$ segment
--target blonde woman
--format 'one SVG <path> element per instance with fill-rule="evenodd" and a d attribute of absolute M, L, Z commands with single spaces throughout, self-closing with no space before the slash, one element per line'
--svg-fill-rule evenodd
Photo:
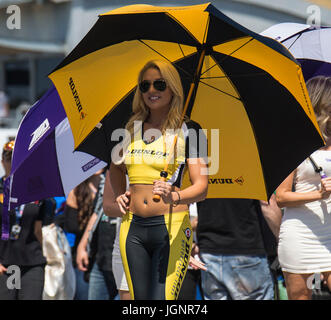
<path fill-rule="evenodd" d="M 133 115 L 126 125 L 131 140 L 123 146 L 123 163 L 111 163 L 105 186 L 104 201 L 104 211 L 109 215 L 122 217 L 120 236 L 120 250 L 131 297 L 135 299 L 145 299 L 172 300 L 177 299 L 189 262 L 192 242 L 192 231 L 189 217 L 188 204 L 205 199 L 208 184 L 206 160 L 200 153 L 196 142 L 201 140 L 200 126 L 192 121 L 186 121 L 181 125 L 181 116 L 183 108 L 183 91 L 179 75 L 176 69 L 168 61 L 149 61 L 139 73 L 138 84 L 133 103 Z M 191 186 L 181 190 L 181 181 L 185 168 L 189 171 Z M 160 174 L 163 170 L 166 161 L 170 162 L 167 173 L 163 172 L 166 181 L 160 180 Z M 170 150 L 176 132 L 178 137 L 173 156 Z M 126 192 L 126 171 L 129 178 L 129 190 Z M 188 139 L 194 131 L 199 139 Z M 155 195 L 160 197 L 159 202 L 152 199 Z M 206 149 L 206 141 L 199 149 Z"/>
<path fill-rule="evenodd" d="M 312 283 L 317 274 L 323 274 L 324 279 L 331 290 L 331 277 L 329 277 L 331 269 L 331 180 L 331 78 L 320 76 L 310 79 L 307 83 L 307 87 L 321 131 L 326 141 L 326 146 L 316 151 L 286 178 L 276 191 L 278 205 L 285 208 L 280 230 L 278 252 L 279 260 L 285 279 L 289 300 L 307 300 L 312 298 Z M 321 175 L 320 171 L 326 173 Z"/>

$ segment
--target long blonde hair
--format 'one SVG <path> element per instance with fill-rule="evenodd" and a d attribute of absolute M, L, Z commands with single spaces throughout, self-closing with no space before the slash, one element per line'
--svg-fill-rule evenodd
<path fill-rule="evenodd" d="M 171 106 L 168 115 L 163 124 L 161 130 L 163 134 L 166 129 L 179 129 L 181 125 L 181 117 L 183 110 L 183 106 L 184 98 L 183 89 L 180 77 L 175 67 L 169 62 L 165 60 L 152 60 L 147 62 L 140 72 L 138 76 L 138 84 L 141 82 L 145 73 L 148 69 L 153 68 L 157 69 L 160 73 L 162 77 L 166 82 L 172 92 L 173 96 L 171 102 Z M 129 119 L 126 128 L 130 133 L 133 137 L 134 121 L 140 121 L 144 122 L 148 117 L 150 112 L 148 107 L 145 105 L 142 94 L 138 85 L 133 100 L 132 110 L 133 108 L 133 116 Z"/>
<path fill-rule="evenodd" d="M 322 133 L 324 140 L 331 136 L 331 133 L 328 128 L 327 124 L 330 118 L 329 112 L 328 108 L 331 108 L 331 77 L 320 76 L 316 76 L 308 80 L 306 84 L 312 105 L 313 106 L 317 121 Z"/>

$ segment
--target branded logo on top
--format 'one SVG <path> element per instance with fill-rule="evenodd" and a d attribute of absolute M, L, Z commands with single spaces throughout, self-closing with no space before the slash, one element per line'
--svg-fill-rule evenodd
<path fill-rule="evenodd" d="M 208 184 L 228 184 L 226 185 L 236 184 L 234 183 L 241 185 L 241 187 L 244 183 L 244 179 L 243 176 L 241 176 L 237 178 L 209 178 L 208 180 Z"/>
<path fill-rule="evenodd" d="M 80 119 L 82 120 L 88 115 L 84 112 L 81 112 L 80 115 Z"/>
<path fill-rule="evenodd" d="M 29 150 L 41 139 L 50 128 L 50 125 L 48 119 L 46 118 L 38 128 L 31 134 L 32 138 L 30 143 L 28 149 Z"/>
<path fill-rule="evenodd" d="M 83 107 L 82 107 L 80 99 L 77 91 L 76 86 L 71 76 L 69 79 L 69 85 L 74 98 L 77 110 L 79 112 L 81 121 L 82 120 L 85 119 L 87 115 L 85 111 L 83 111 Z"/>
<path fill-rule="evenodd" d="M 184 233 L 188 240 L 189 238 L 190 240 L 191 235 L 191 231 L 190 228 L 186 228 L 184 231 Z"/>

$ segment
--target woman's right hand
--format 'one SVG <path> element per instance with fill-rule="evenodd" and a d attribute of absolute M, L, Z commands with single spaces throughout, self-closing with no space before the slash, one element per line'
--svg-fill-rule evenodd
<path fill-rule="evenodd" d="M 0 275 L 1 275 L 7 271 L 7 267 L 6 269 L 0 262 Z"/>
<path fill-rule="evenodd" d="M 322 178 L 321 181 L 321 187 L 320 191 L 322 199 L 328 199 L 331 193 L 331 177 L 326 177 L 328 178 Z"/>
<path fill-rule="evenodd" d="M 84 272 L 88 270 L 89 260 L 88 252 L 87 252 L 86 248 L 83 247 L 79 245 L 77 249 L 76 259 L 77 269 Z"/>
<path fill-rule="evenodd" d="M 116 198 L 116 201 L 119 206 L 121 212 L 125 215 L 129 209 L 130 199 L 130 195 L 131 197 L 130 191 L 126 191 L 125 193 L 121 195 Z"/>

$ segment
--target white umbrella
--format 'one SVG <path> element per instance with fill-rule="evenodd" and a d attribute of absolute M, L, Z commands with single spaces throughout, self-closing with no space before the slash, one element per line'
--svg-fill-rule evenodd
<path fill-rule="evenodd" d="M 281 42 L 284 46 L 288 48 L 295 58 L 301 63 L 305 80 L 318 75 L 331 75 L 331 27 L 317 27 L 304 24 L 290 23 L 281 23 L 271 27 L 262 32 L 261 35 L 269 37 Z"/>

